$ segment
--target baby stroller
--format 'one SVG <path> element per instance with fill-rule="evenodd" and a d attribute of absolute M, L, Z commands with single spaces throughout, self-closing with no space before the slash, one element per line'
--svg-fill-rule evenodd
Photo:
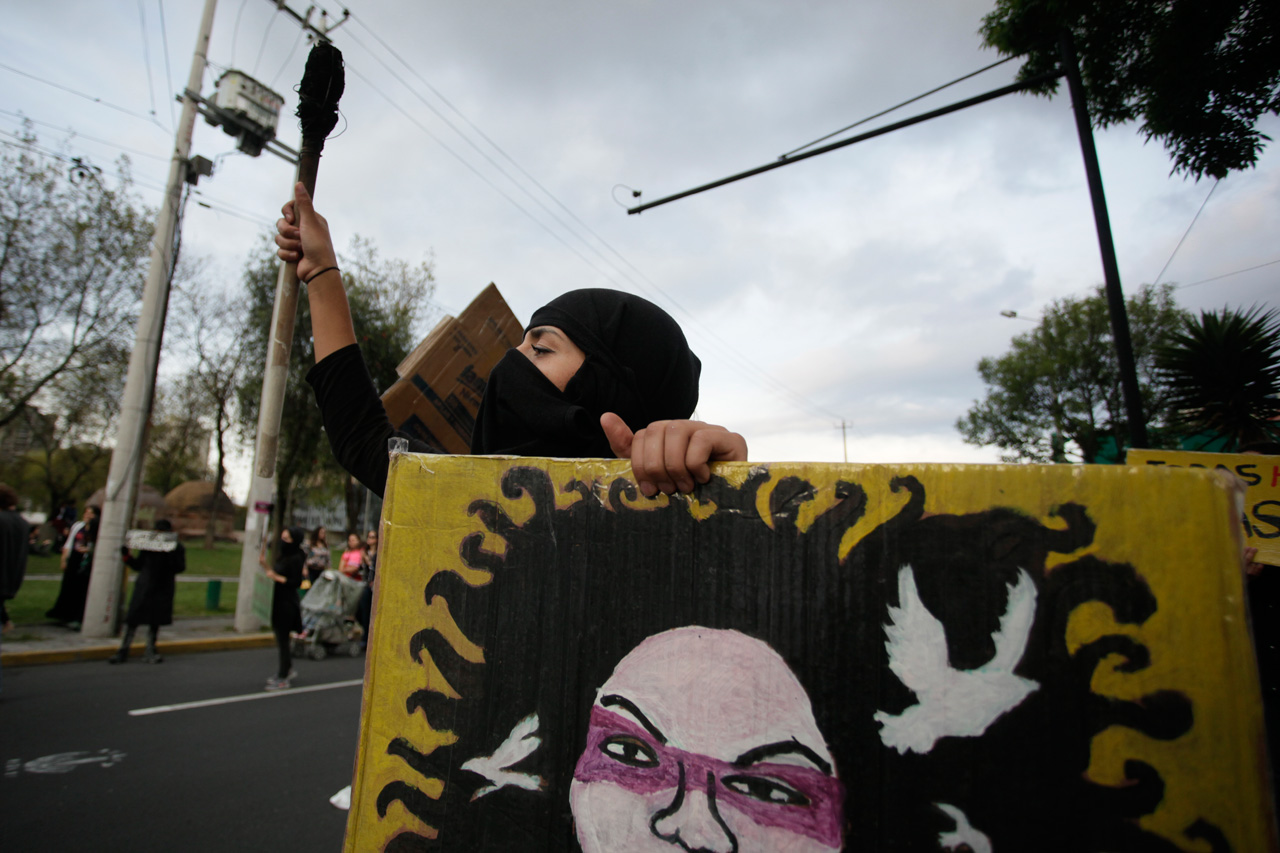
<path fill-rule="evenodd" d="M 360 655 L 360 639 L 362 632 L 354 618 L 365 583 L 348 578 L 337 570 L 324 570 L 300 602 L 303 614 L 304 634 L 293 638 L 293 654 L 299 656 L 305 655 L 315 660 L 322 660 L 330 654 L 347 654 L 353 657 Z"/>

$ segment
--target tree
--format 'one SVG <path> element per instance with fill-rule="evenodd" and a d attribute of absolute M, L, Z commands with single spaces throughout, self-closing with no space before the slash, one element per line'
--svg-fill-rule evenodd
<path fill-rule="evenodd" d="M 1049 305 L 1036 329 L 1014 338 L 1010 352 L 998 358 L 983 358 L 977 366 L 988 393 L 955 424 L 966 442 L 980 446 L 995 445 L 1007 452 L 1001 456 L 1007 462 L 1098 461 L 1104 454 L 1119 456 L 1127 437 L 1127 426 L 1105 295 L 1101 286 L 1090 297 L 1061 299 Z M 1154 359 L 1157 346 L 1177 329 L 1186 312 L 1174 305 L 1171 285 L 1144 288 L 1126 301 L 1143 406 L 1153 446 L 1165 446 L 1172 438 L 1162 432 L 1168 421 L 1168 391 L 1157 379 Z"/>
<path fill-rule="evenodd" d="M 29 405 L 60 416 L 73 414 L 62 397 L 84 402 L 81 386 L 104 362 L 118 361 L 131 339 L 150 251 L 152 215 L 132 199 L 127 159 L 120 162 L 114 189 L 99 177 L 95 169 L 77 160 L 69 175 L 57 155 L 41 154 L 29 129 L 20 136 L 21 145 L 0 152 L 0 427 L 12 422 Z"/>
<path fill-rule="evenodd" d="M 1228 172 L 1253 167 L 1268 138 L 1257 129 L 1264 114 L 1280 114 L 1280 5 L 1273 0 L 1065 0 L 997 0 L 994 11 L 985 16 L 980 31 L 986 44 L 1009 56 L 1027 54 L 1018 78 L 1023 80 L 1053 71 L 1059 63 L 1058 42 L 1063 30 L 1072 33 L 1081 68 L 1089 111 L 1098 128 L 1140 120 L 1140 131 L 1149 139 L 1160 139 L 1173 158 L 1175 171 L 1195 176 L 1225 177 Z M 1036 88 L 1038 95 L 1056 93 L 1057 80 Z"/>
<path fill-rule="evenodd" d="M 49 390 L 42 396 L 49 400 L 51 408 L 43 413 L 30 406 L 23 407 L 18 415 L 28 423 L 35 446 L 18 463 L 12 478 L 20 493 L 34 500 L 40 499 L 51 517 L 65 500 L 81 502 L 105 483 L 111 455 L 111 446 L 127 365 L 127 355 L 111 350 L 112 357 L 84 369 L 58 377 L 56 396 Z"/>
<path fill-rule="evenodd" d="M 143 480 L 164 495 L 184 482 L 204 478 L 208 472 L 207 452 L 210 435 L 204 421 L 209 407 L 194 377 L 188 374 L 162 387 L 157 387 L 148 430 L 147 461 Z"/>
<path fill-rule="evenodd" d="M 26 455 L 6 478 L 32 508 L 45 512 L 51 519 L 66 500 L 83 507 L 90 496 L 105 483 L 110 461 L 111 448 L 87 443 L 35 448 Z"/>
<path fill-rule="evenodd" d="M 339 257 L 357 339 L 377 389 L 384 390 L 398 378 L 394 370 L 418 341 L 420 324 L 427 318 L 435 284 L 429 260 L 415 265 L 399 259 L 383 259 L 371 241 L 356 237 Z M 349 523 L 354 525 L 350 495 L 357 490 L 350 475 L 338 466 L 323 438 L 321 417 L 305 375 L 315 363 L 308 301 L 303 295 L 299 303 L 283 409 L 276 468 L 278 498 L 274 520 L 277 530 L 282 520 L 290 518 L 294 490 L 305 474 L 317 475 L 338 493 L 347 494 Z M 245 340 L 249 359 L 237 392 L 242 428 L 247 438 L 256 435 L 264 366 L 278 268 L 272 241 L 267 238 L 246 264 L 244 279 L 249 306 Z"/>
<path fill-rule="evenodd" d="M 1175 423 L 1193 432 L 1208 432 L 1228 438 L 1238 447 L 1259 441 L 1276 441 L 1280 432 L 1280 311 L 1262 311 L 1257 305 L 1245 312 L 1225 308 L 1219 312 L 1202 312 L 1197 320 L 1187 316 L 1156 353 L 1160 378 L 1168 385 Z"/>
<path fill-rule="evenodd" d="M 13 478 L 23 483 L 23 493 L 43 500 L 51 513 L 67 499 L 81 500 L 103 483 L 149 254 L 152 214 L 133 199 L 127 159 L 119 162 L 115 181 L 109 184 L 94 166 L 41 149 L 28 126 L 19 135 L 19 143 L 0 152 L 0 428 L 23 420 L 36 444 L 19 462 Z"/>
<path fill-rule="evenodd" d="M 229 301 L 200 279 L 193 270 L 206 265 L 183 263 L 182 268 L 183 285 L 174 287 L 173 296 L 177 310 L 177 338 L 175 346 L 191 365 L 184 379 L 189 385 L 203 419 L 208 425 L 206 433 L 214 443 L 214 485 L 204 543 L 206 549 L 214 549 L 219 495 L 223 494 L 226 478 L 227 443 L 236 418 L 237 391 L 251 353 L 243 343 L 247 330 L 247 317 L 224 310 Z"/>

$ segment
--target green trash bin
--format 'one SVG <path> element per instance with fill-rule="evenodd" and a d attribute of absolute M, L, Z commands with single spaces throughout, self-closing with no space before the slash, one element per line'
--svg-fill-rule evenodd
<path fill-rule="evenodd" d="M 218 611 L 220 608 L 220 600 L 222 588 L 222 580 L 208 580 L 206 592 L 206 610 L 211 611 Z"/>

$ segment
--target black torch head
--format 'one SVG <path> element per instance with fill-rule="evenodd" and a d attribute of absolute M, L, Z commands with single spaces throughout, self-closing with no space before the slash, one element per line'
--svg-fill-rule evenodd
<path fill-rule="evenodd" d="M 296 114 L 300 121 L 301 133 L 304 143 L 310 143 L 318 148 L 323 147 L 324 141 L 336 125 L 338 118 L 338 103 L 345 87 L 342 53 L 328 41 L 322 41 L 315 44 L 308 57 L 303 77 L 298 89 L 299 102 Z"/>

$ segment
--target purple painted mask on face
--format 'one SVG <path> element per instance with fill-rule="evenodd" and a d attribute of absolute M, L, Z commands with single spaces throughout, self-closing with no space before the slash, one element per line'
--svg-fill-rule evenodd
<path fill-rule="evenodd" d="M 579 782 L 608 782 L 641 795 L 672 789 L 681 797 L 686 790 L 697 790 L 714 799 L 718 807 L 736 810 L 757 824 L 801 834 L 834 849 L 841 847 L 843 787 L 839 780 L 817 768 L 766 760 L 775 755 L 798 755 L 822 767 L 826 762 L 796 740 L 751 750 L 731 762 L 675 748 L 630 719 L 597 706 L 592 709 L 586 746 L 576 766 L 574 777 Z"/>

